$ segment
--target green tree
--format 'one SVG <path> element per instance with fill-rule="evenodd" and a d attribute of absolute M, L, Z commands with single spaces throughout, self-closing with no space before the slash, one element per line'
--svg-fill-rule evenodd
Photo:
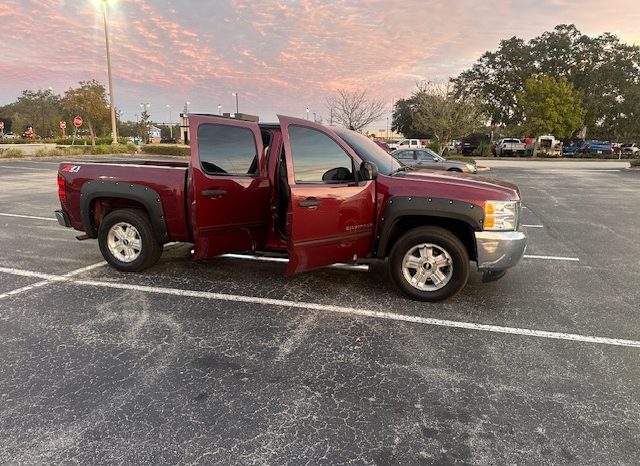
<path fill-rule="evenodd" d="M 580 97 L 571 84 L 564 78 L 557 79 L 549 76 L 543 75 L 526 79 L 523 90 L 516 93 L 517 106 L 516 113 L 523 122 L 524 129 L 530 134 L 537 136 L 550 133 L 559 138 L 569 138 L 572 134 L 583 126 L 586 111 L 581 105 Z"/>
<path fill-rule="evenodd" d="M 419 83 L 417 91 L 412 96 L 414 103 L 412 129 L 417 132 L 431 134 L 435 141 L 438 151 L 442 153 L 447 144 L 453 139 L 462 137 L 482 127 L 485 117 L 481 108 L 472 100 L 456 97 L 452 83 L 438 84 L 427 82 Z"/>
<path fill-rule="evenodd" d="M 11 130 L 15 132 L 20 133 L 30 126 L 35 132 L 43 137 L 47 137 L 56 132 L 62 112 L 60 105 L 60 96 L 53 93 L 51 89 L 37 91 L 27 90 L 22 91 L 21 95 L 12 103 L 0 108 L 0 116 L 5 119 L 11 122 Z M 10 131 L 6 127 L 5 132 Z"/>
<path fill-rule="evenodd" d="M 621 103 L 629 100 L 640 82 L 640 46 L 621 43 L 616 36 L 608 33 L 595 37 L 584 35 L 573 25 L 558 25 L 553 29 L 527 42 L 515 37 L 501 41 L 497 51 L 484 53 L 476 63 L 453 80 L 459 96 L 478 98 L 494 125 L 517 125 L 519 116 L 515 111 L 515 95 L 524 89 L 525 81 L 532 76 L 544 75 L 564 78 L 579 92 L 582 106 L 586 111 L 585 122 L 591 137 L 616 138 L 619 129 L 626 125 L 626 115 L 621 109 Z"/>
<path fill-rule="evenodd" d="M 92 141 L 92 145 L 95 145 L 96 130 L 108 127 L 110 113 L 108 107 L 105 86 L 95 80 L 79 82 L 79 87 L 69 89 L 61 100 L 61 106 L 67 113 L 70 119 L 77 115 L 82 117 L 89 130 Z"/>

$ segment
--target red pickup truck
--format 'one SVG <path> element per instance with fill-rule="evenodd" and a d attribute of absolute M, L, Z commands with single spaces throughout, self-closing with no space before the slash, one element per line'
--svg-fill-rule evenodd
<path fill-rule="evenodd" d="M 287 275 L 340 263 L 356 263 L 378 260 L 387 262 L 392 282 L 405 296 L 424 301 L 445 300 L 463 288 L 470 274 L 470 261 L 476 262 L 486 281 L 496 280 L 521 259 L 527 242 L 520 224 L 521 201 L 517 186 L 470 175 L 416 171 L 401 164 L 366 137 L 346 129 L 324 126 L 301 119 L 279 116 L 279 124 L 262 124 L 208 115 L 190 115 L 191 161 L 61 162 L 58 174 L 58 191 L 62 209 L 55 211 L 59 224 L 87 233 L 78 239 L 97 238 L 103 257 L 120 271 L 142 271 L 157 262 L 166 242 L 194 242 L 193 259 L 201 259 L 233 252 L 278 252 L 288 254 Z"/>

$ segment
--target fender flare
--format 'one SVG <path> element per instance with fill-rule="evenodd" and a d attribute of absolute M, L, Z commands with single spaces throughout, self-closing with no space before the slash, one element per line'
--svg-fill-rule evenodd
<path fill-rule="evenodd" d="M 444 219 L 452 219 L 460 221 L 466 224 L 474 231 L 482 231 L 485 211 L 479 206 L 468 202 L 443 198 L 427 197 L 410 197 L 398 196 L 388 200 L 383 210 L 373 256 L 383 260 L 391 240 L 391 236 L 395 226 L 403 217 L 412 216 L 438 217 Z"/>
<path fill-rule="evenodd" d="M 97 238 L 98 232 L 98 226 L 94 224 L 92 207 L 94 199 L 105 198 L 116 198 L 132 200 L 143 205 L 148 215 L 157 240 L 161 244 L 169 242 L 169 238 L 163 208 L 159 194 L 153 189 L 143 185 L 123 182 L 88 180 L 82 185 L 80 193 L 80 215 L 87 235 L 92 238 Z"/>

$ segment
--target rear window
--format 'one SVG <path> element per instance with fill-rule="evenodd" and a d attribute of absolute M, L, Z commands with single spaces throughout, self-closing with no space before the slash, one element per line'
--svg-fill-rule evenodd
<path fill-rule="evenodd" d="M 209 124 L 203 124 L 198 127 L 198 150 L 201 167 L 205 173 L 213 175 L 237 175 L 252 176 L 258 174 L 257 149 L 253 133 L 250 129 L 232 126 Z"/>

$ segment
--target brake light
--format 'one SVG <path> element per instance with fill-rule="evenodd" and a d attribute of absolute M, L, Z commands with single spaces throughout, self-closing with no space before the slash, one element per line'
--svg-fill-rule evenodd
<path fill-rule="evenodd" d="M 64 178 L 59 174 L 58 173 L 57 179 L 58 191 L 59 199 L 61 203 L 65 203 L 66 201 L 66 187 Z"/>

